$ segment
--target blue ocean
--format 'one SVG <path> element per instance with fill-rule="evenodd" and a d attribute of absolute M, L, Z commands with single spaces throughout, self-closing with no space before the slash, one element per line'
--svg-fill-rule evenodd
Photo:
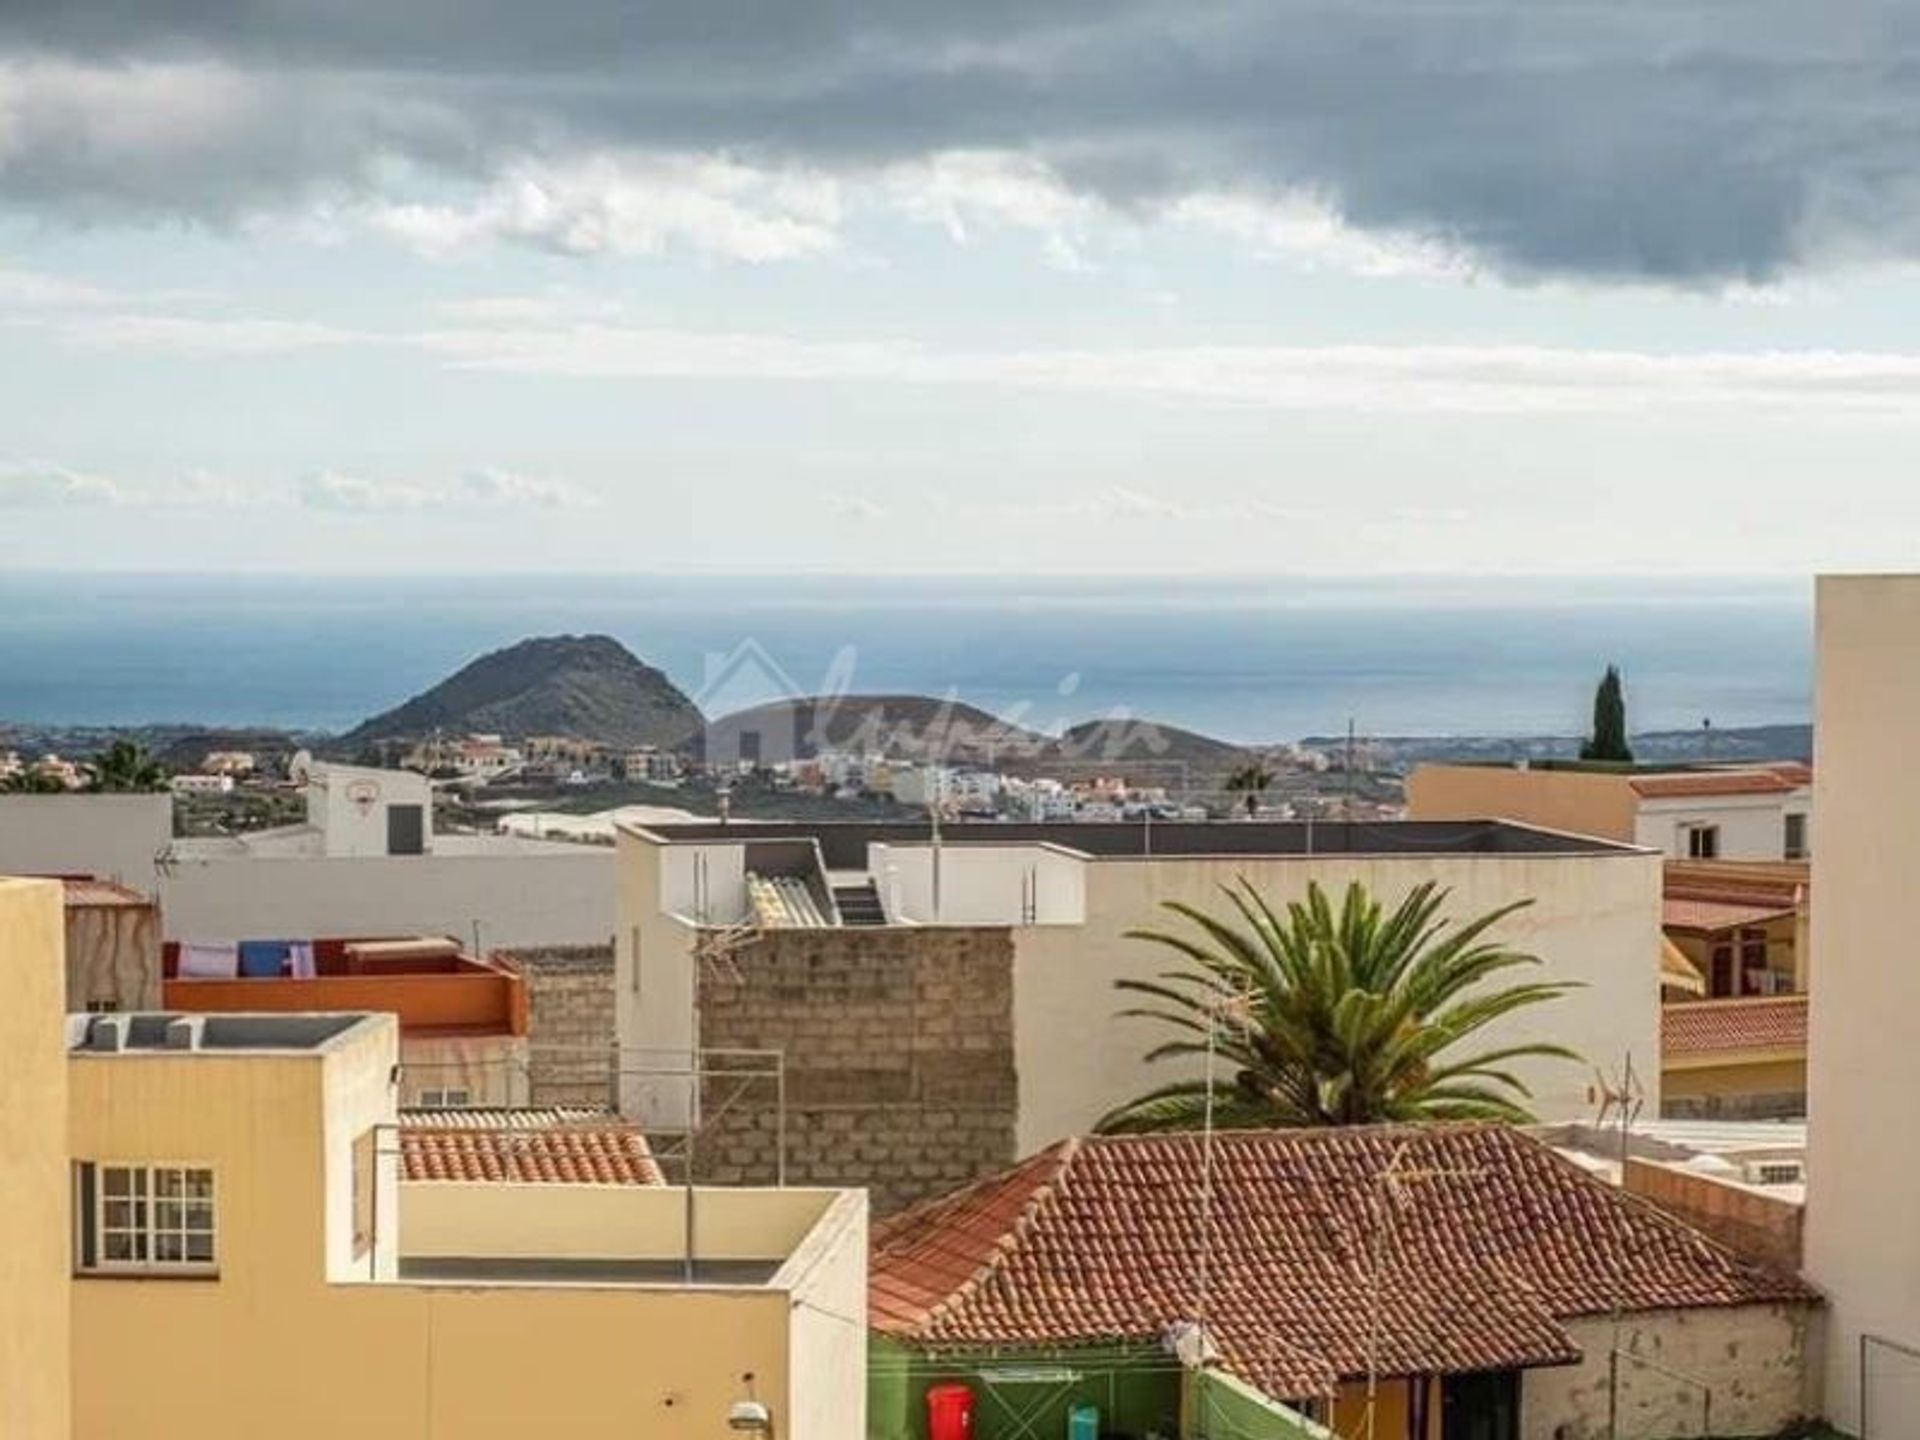
<path fill-rule="evenodd" d="M 1811 585 L 1803 580 L 1099 578 L 862 578 L 806 576 L 331 577 L 26 574 L 0 577 L 0 723 L 122 724 L 183 721 L 339 730 L 411 696 L 482 652 L 534 634 L 608 632 L 716 711 L 776 696 L 785 689 L 949 694 L 1041 729 L 1124 712 L 1241 742 L 1344 732 L 1350 718 L 1364 736 L 1573 733 L 1585 727 L 1594 678 L 1609 661 L 1623 666 L 1635 729 L 1801 722 L 1810 718 Z"/>

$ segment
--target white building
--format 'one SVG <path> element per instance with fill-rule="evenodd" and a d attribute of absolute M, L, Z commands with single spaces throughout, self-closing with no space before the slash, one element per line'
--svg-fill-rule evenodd
<path fill-rule="evenodd" d="M 766 824 L 751 832 L 712 825 L 622 829 L 617 845 L 622 908 L 616 933 L 616 1028 L 623 1053 L 683 1054 L 691 1041 L 693 947 L 702 925 L 725 928 L 752 917 L 750 874 L 773 868 L 820 899 L 827 923 L 858 934 L 862 921 L 836 918 L 833 907 L 870 889 L 883 925 L 1004 929 L 1012 939 L 1011 997 L 1020 1153 L 1085 1130 L 1107 1109 L 1173 1077 L 1143 1058 L 1165 1035 L 1141 1021 L 1115 1018 L 1127 1001 L 1113 987 L 1121 977 L 1147 978 L 1168 967 L 1168 956 L 1127 932 L 1169 924 L 1168 900 L 1218 910 L 1222 887 L 1244 878 L 1277 904 L 1299 899 L 1311 880 L 1338 896 L 1356 880 L 1389 905 L 1426 880 L 1448 888 L 1447 914 L 1466 918 L 1521 900 L 1533 902 L 1502 923 L 1498 937 L 1542 960 L 1541 979 L 1576 981 L 1581 988 L 1496 1026 L 1486 1044 L 1548 1039 L 1570 1046 L 1589 1063 L 1524 1062 L 1536 1114 L 1553 1121 L 1587 1117 L 1593 1068 L 1617 1066 L 1628 1050 L 1650 1062 L 1659 1050 L 1660 856 L 1646 850 L 1497 823 L 1303 825 L 1225 822 L 1192 824 L 956 824 L 935 853 L 924 825 Z M 1648 1111 L 1658 1113 L 1658 1066 L 1645 1064 Z"/>
<path fill-rule="evenodd" d="M 220 772 L 216 773 L 185 773 L 172 776 L 168 783 L 172 793 L 178 795 L 223 795 L 232 793 L 236 784 L 232 773 Z"/>

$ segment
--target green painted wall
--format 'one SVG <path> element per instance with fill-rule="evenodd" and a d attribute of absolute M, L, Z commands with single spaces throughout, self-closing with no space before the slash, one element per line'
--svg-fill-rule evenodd
<path fill-rule="evenodd" d="M 1066 1440 L 1069 1409 L 1081 1403 L 1099 1407 L 1101 1435 L 1177 1440 L 1181 1433 L 1182 1375 L 1176 1361 L 1157 1347 L 1113 1347 L 932 1356 L 874 1335 L 869 1352 L 869 1440 L 926 1440 L 925 1394 L 929 1386 L 947 1380 L 963 1380 L 976 1390 L 974 1440 Z M 1071 1383 L 1010 1383 L 1007 1377 L 1020 1370 L 1069 1370 L 1079 1377 Z"/>

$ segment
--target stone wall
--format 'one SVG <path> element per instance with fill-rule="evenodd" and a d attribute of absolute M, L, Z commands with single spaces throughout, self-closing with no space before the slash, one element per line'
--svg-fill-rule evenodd
<path fill-rule="evenodd" d="M 867 1186 L 877 1215 L 955 1187 L 1014 1161 L 1016 1091 L 1012 1024 L 1012 938 L 1005 928 L 772 929 L 725 961 L 707 963 L 700 980 L 701 1041 L 710 1071 L 703 1085 L 702 1126 L 696 1138 L 695 1171 L 709 1184 L 771 1183 L 775 1177 L 780 1107 L 770 1076 L 711 1074 L 716 1067 L 750 1071 L 765 1064 L 726 1051 L 780 1050 L 785 1056 L 786 1177 L 789 1183 Z"/>
<path fill-rule="evenodd" d="M 161 926 L 156 906 L 149 904 L 66 905 L 65 912 L 67 1007 L 74 1012 L 93 1007 L 123 1010 L 159 1010 L 162 1005 Z"/>
<path fill-rule="evenodd" d="M 527 1103 L 537 1106 L 610 1104 L 612 1092 L 611 1059 L 615 1042 L 613 945 L 605 944 L 510 949 L 492 952 L 494 960 L 522 974 L 527 987 L 529 1012 Z"/>
<path fill-rule="evenodd" d="M 1809 1341 L 1814 1312 L 1809 1305 L 1748 1305 L 1626 1314 L 1622 1323 L 1618 1421 L 1618 1440 L 1673 1440 L 1677 1437 L 1773 1435 L 1809 1413 Z M 1584 1354 L 1579 1365 L 1527 1371 L 1522 1382 L 1521 1440 L 1601 1440 L 1609 1434 L 1609 1363 L 1612 1329 L 1606 1317 L 1567 1321 L 1566 1327 Z"/>

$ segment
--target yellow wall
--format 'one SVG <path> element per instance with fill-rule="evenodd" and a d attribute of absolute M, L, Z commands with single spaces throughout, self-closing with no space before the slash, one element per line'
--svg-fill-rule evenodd
<path fill-rule="evenodd" d="M 1413 1387 L 1423 1384 L 1428 1386 L 1428 1422 L 1426 1440 L 1437 1440 L 1440 1435 L 1441 1392 L 1438 1380 L 1382 1379 L 1378 1385 L 1373 1440 L 1408 1440 Z M 1350 1383 L 1343 1386 L 1335 1405 L 1331 1427 L 1337 1435 L 1366 1437 L 1366 1387 L 1365 1383 Z"/>
<path fill-rule="evenodd" d="M 842 1440 L 858 1430 L 803 1425 L 801 1416 L 859 1415 L 864 1393 L 864 1210 L 857 1195 L 779 1194 L 754 1224 L 717 1206 L 714 1241 L 753 1235 L 762 1251 L 784 1236 L 816 1242 L 805 1215 L 840 1215 L 834 1241 L 779 1286 L 749 1288 L 368 1281 L 366 1260 L 353 1264 L 350 1165 L 353 1139 L 373 1117 L 392 1114 L 390 1021 L 322 1055 L 78 1055 L 72 1061 L 71 1145 L 79 1159 L 196 1161 L 216 1168 L 217 1280 L 74 1279 L 74 1440 L 259 1440 L 521 1440 L 536 1434 L 577 1440 L 690 1439 L 724 1433 L 728 1406 L 751 1391 L 773 1411 L 777 1434 L 800 1440 Z M 560 1242 L 539 1211 L 522 1222 L 497 1211 L 514 1200 L 604 1226 L 614 1187 L 502 1186 L 490 1198 L 450 1185 L 410 1229 L 383 1206 L 382 1241 L 432 1234 L 508 1254 L 514 1233 Z M 803 1374 L 788 1356 L 801 1307 L 851 1312 L 858 1322 L 850 1366 Z"/>
<path fill-rule="evenodd" d="M 0 971 L 4 972 L 5 1000 L 0 1005 L 0 1050 L 5 1069 L 0 1085 L 0 1225 L 8 1239 L 0 1249 L 0 1434 L 11 1440 L 65 1440 L 69 1432 L 69 1169 L 66 1156 L 67 1068 L 64 1033 L 65 995 L 63 894 L 58 882 L 0 880 Z"/>
<path fill-rule="evenodd" d="M 1416 820 L 1456 820 L 1502 818 L 1550 829 L 1632 843 L 1636 833 L 1637 798 L 1624 776 L 1495 766 L 1421 765 L 1409 777 L 1406 788 L 1408 818 Z"/>
<path fill-rule="evenodd" d="M 1782 1060 L 1757 1056 L 1744 1064 L 1736 1054 L 1717 1064 L 1679 1068 L 1663 1066 L 1662 1084 L 1663 1098 L 1668 1102 L 1707 1098 L 1729 1099 L 1806 1094 L 1807 1068 L 1804 1060 Z"/>

